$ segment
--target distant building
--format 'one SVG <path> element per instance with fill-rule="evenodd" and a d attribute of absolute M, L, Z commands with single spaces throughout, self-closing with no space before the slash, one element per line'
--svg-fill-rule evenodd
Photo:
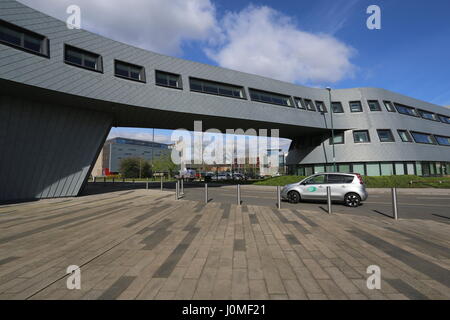
<path fill-rule="evenodd" d="M 106 141 L 95 164 L 92 174 L 95 176 L 110 175 L 119 173 L 121 159 L 132 158 L 141 158 L 150 162 L 164 155 L 169 155 L 171 150 L 169 145 L 160 143 L 118 137 Z"/>

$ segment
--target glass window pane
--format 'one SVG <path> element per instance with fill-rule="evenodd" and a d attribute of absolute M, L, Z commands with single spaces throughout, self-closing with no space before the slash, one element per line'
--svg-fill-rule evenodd
<path fill-rule="evenodd" d="M 135 67 L 130 67 L 130 77 L 137 80 L 141 80 L 141 69 L 139 69 Z"/>
<path fill-rule="evenodd" d="M 27 49 L 37 52 L 41 53 L 42 39 L 30 36 L 25 34 L 24 37 L 24 47 Z"/>
<path fill-rule="evenodd" d="M 380 142 L 393 142 L 395 141 L 391 131 L 389 130 L 377 130 L 377 132 L 379 136 Z"/>
<path fill-rule="evenodd" d="M 395 171 L 396 175 L 403 175 L 405 174 L 404 165 L 403 163 L 396 163 L 395 166 Z"/>
<path fill-rule="evenodd" d="M 355 102 L 350 102 L 350 108 L 351 112 L 362 112 L 362 106 L 360 101 L 353 101 Z"/>
<path fill-rule="evenodd" d="M 122 65 L 124 64 L 116 63 L 116 71 L 115 69 L 116 74 L 121 76 L 128 77 L 129 75 L 129 70 L 128 66 Z"/>
<path fill-rule="evenodd" d="M 368 101 L 369 109 L 372 111 L 381 111 L 381 109 L 380 105 L 378 101 Z"/>
<path fill-rule="evenodd" d="M 380 176 L 380 168 L 378 163 L 369 163 L 365 166 L 367 166 L 367 175 L 370 176 Z"/>
<path fill-rule="evenodd" d="M 305 175 L 308 176 L 312 175 L 313 173 L 313 168 L 310 166 L 306 167 L 305 168 Z"/>
<path fill-rule="evenodd" d="M 333 113 L 342 113 L 344 112 L 343 107 L 341 102 L 334 102 L 333 101 L 332 106 Z"/>
<path fill-rule="evenodd" d="M 389 176 L 394 174 L 393 168 L 393 164 L 391 163 L 381 163 L 381 175 L 384 176 Z"/>
<path fill-rule="evenodd" d="M 385 101 L 384 102 L 385 106 L 388 111 L 391 112 L 395 112 L 395 108 L 391 102 Z"/>
<path fill-rule="evenodd" d="M 354 142 L 357 143 L 361 143 L 368 142 L 370 141 L 368 132 L 366 131 L 356 131 L 352 134 L 354 134 Z"/>
<path fill-rule="evenodd" d="M 71 49 L 69 47 L 66 51 L 66 61 L 79 65 L 82 65 L 82 60 L 83 58 L 81 53 Z"/>
<path fill-rule="evenodd" d="M 421 176 L 423 175 L 422 172 L 422 164 L 419 162 L 418 162 L 414 165 L 416 165 L 416 172 L 417 176 Z"/>
<path fill-rule="evenodd" d="M 364 166 L 364 164 L 353 164 L 353 170 L 351 170 L 355 173 L 358 173 L 362 175 L 365 175 Z"/>
<path fill-rule="evenodd" d="M 437 144 L 443 145 L 450 146 L 450 137 L 436 136 L 435 135 L 436 141 L 439 143 Z"/>
<path fill-rule="evenodd" d="M 19 32 L 11 29 L 4 26 L 0 26 L 0 40 L 2 40 L 9 43 L 20 46 L 21 45 L 21 41 L 22 33 Z"/>
<path fill-rule="evenodd" d="M 415 141 L 416 142 L 418 143 L 433 144 L 434 142 L 433 138 L 428 134 L 419 133 L 415 132 L 411 132 L 412 135 Z"/>
<path fill-rule="evenodd" d="M 88 54 L 84 54 L 84 66 L 89 68 L 96 69 L 97 65 L 97 57 Z"/>
<path fill-rule="evenodd" d="M 190 80 L 190 86 L 191 90 L 200 91 L 202 91 L 202 83 L 200 81 L 194 80 Z"/>
<path fill-rule="evenodd" d="M 339 172 L 345 173 L 349 173 L 351 172 L 350 167 L 350 165 L 348 164 L 339 164 L 338 169 Z"/>
<path fill-rule="evenodd" d="M 321 165 L 318 165 L 314 166 L 314 172 L 316 173 L 320 173 L 325 172 L 325 166 Z"/>
<path fill-rule="evenodd" d="M 414 171 L 415 165 L 414 163 L 407 163 L 407 170 L 406 174 L 410 175 L 414 175 L 415 173 L 415 169 Z"/>

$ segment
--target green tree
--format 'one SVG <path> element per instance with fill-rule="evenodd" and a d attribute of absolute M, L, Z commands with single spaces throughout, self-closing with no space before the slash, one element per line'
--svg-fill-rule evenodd
<path fill-rule="evenodd" d="M 152 167 L 150 163 L 144 159 L 135 157 L 133 158 L 126 158 L 121 160 L 120 165 L 120 172 L 123 178 L 149 178 L 152 174 Z"/>
<path fill-rule="evenodd" d="M 179 166 L 174 163 L 171 159 L 170 155 L 163 155 L 153 160 L 153 171 L 156 172 L 164 172 L 169 174 L 169 177 L 174 175 L 175 172 L 179 170 Z"/>

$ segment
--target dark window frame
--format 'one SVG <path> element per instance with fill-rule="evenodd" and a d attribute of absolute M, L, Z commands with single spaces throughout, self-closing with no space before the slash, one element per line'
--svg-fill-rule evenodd
<path fill-rule="evenodd" d="M 394 103 L 393 102 L 394 106 L 399 114 L 410 116 L 414 117 L 419 118 L 421 117 L 418 112 L 416 108 L 405 105 L 398 103 Z M 411 111 L 412 113 L 401 111 L 404 108 Z"/>
<path fill-rule="evenodd" d="M 408 130 L 404 129 L 398 129 L 397 131 L 400 138 L 402 142 L 409 143 L 413 143 L 415 142 L 413 138 L 409 132 Z M 399 133 L 404 132 L 405 132 L 409 139 L 408 141 L 404 141 L 401 134 Z"/>
<path fill-rule="evenodd" d="M 415 143 L 422 144 L 431 145 L 435 145 L 438 143 L 435 140 L 433 135 L 428 133 L 415 131 L 410 131 L 410 133 L 412 137 L 413 138 Z M 432 142 L 431 143 L 421 142 L 417 141 L 414 135 L 414 134 L 427 135 L 425 136 L 431 137 Z"/>
<path fill-rule="evenodd" d="M 382 109 L 380 104 L 378 100 L 367 100 L 367 104 L 368 106 L 370 111 L 373 112 L 382 112 Z M 377 107 L 377 109 L 375 110 L 372 109 L 370 105 L 372 104 L 370 103 L 376 103 Z"/>
<path fill-rule="evenodd" d="M 354 143 L 362 144 L 365 143 L 371 143 L 371 139 L 369 130 L 354 130 L 353 133 L 353 137 Z M 367 135 L 368 141 L 356 141 L 355 137 L 355 133 L 360 133 L 358 132 L 363 132 L 367 133 Z"/>
<path fill-rule="evenodd" d="M 327 107 L 326 106 L 324 102 L 322 101 L 316 101 L 318 100 L 315 101 L 316 109 L 319 111 L 317 112 L 324 113 L 328 113 Z M 323 110 L 319 110 L 321 109 L 320 106 L 324 107 L 323 108 Z"/>
<path fill-rule="evenodd" d="M 345 144 L 345 132 L 338 132 L 333 134 L 335 138 L 337 134 L 340 135 L 342 135 L 342 142 L 337 143 L 333 143 L 333 137 L 330 137 L 329 140 L 329 144 L 332 145 L 340 145 Z"/>
<path fill-rule="evenodd" d="M 377 129 L 377 134 L 379 139 L 381 143 L 391 143 L 396 142 L 396 141 L 391 129 Z M 391 140 L 387 141 L 382 141 L 381 137 L 380 136 L 380 132 L 388 132 L 390 136 Z"/>
<path fill-rule="evenodd" d="M 249 92 L 251 101 L 270 104 L 277 105 L 290 108 L 295 108 L 295 103 L 292 98 L 291 96 L 274 92 L 267 91 L 254 88 L 249 88 Z M 265 101 L 261 99 L 256 99 L 252 97 L 252 93 L 255 94 L 265 94 L 268 96 L 277 97 L 277 96 L 281 99 L 286 99 L 290 104 L 286 105 L 281 103 L 277 103 L 273 101 Z"/>
<path fill-rule="evenodd" d="M 343 103 L 339 101 L 335 101 L 331 103 L 331 107 L 333 114 L 340 114 L 345 113 L 344 108 L 342 104 Z M 338 112 L 336 112 L 333 106 L 334 105 L 336 105 L 337 103 L 340 107 L 340 111 Z"/>
<path fill-rule="evenodd" d="M 126 62 L 122 60 L 115 59 L 114 62 L 114 74 L 116 77 L 128 80 L 130 80 L 142 83 L 146 83 L 146 72 L 145 67 L 135 64 L 127 62 Z M 124 76 L 116 73 L 117 63 L 118 65 L 118 63 L 128 67 L 133 67 L 139 69 L 140 69 L 140 75 L 142 79 L 137 79 L 130 77 Z M 130 74 L 130 69 L 129 72 Z"/>
<path fill-rule="evenodd" d="M 233 98 L 243 100 L 247 100 L 245 89 L 243 86 L 238 86 L 238 85 L 220 82 L 194 77 L 189 77 L 189 83 L 190 91 L 195 92 L 225 97 L 229 98 Z M 233 90 L 234 89 L 238 89 L 242 93 L 242 97 L 238 96 L 222 94 L 219 91 L 219 87 L 217 88 L 217 92 L 218 93 L 205 91 L 204 89 L 200 90 L 194 89 L 193 90 L 191 82 L 192 80 L 202 82 L 202 88 L 204 88 L 204 83 L 211 84 L 211 86 L 222 86 L 229 87 Z"/>
<path fill-rule="evenodd" d="M 437 116 L 440 122 L 444 123 L 445 124 L 450 124 L 450 116 L 448 116 L 441 114 L 437 114 Z M 444 120 L 441 118 L 444 118 L 448 120 Z"/>
<path fill-rule="evenodd" d="M 48 37 L 43 35 L 27 29 L 16 25 L 7 21 L 0 19 L 0 25 L 3 25 L 4 27 L 12 29 L 14 31 L 22 34 L 21 39 L 21 43 L 24 43 L 25 34 L 35 38 L 40 38 L 41 44 L 41 52 L 26 48 L 24 45 L 19 45 L 0 39 L 0 44 L 1 44 L 29 53 L 49 59 L 50 59 L 50 41 Z"/>
<path fill-rule="evenodd" d="M 443 146 L 450 147 L 450 137 L 446 136 L 438 135 L 433 135 L 434 137 L 434 139 L 438 145 Z M 443 138 L 448 140 L 449 144 L 443 144 L 439 142 L 438 138 Z"/>
<path fill-rule="evenodd" d="M 417 111 L 421 118 L 425 119 L 426 120 L 440 122 L 440 121 L 437 114 L 434 113 L 423 109 L 417 109 Z M 424 116 L 423 114 L 430 114 L 435 117 L 433 118 L 435 119 L 431 119 Z"/>
<path fill-rule="evenodd" d="M 364 112 L 362 102 L 357 100 L 353 101 L 349 101 L 349 106 L 351 114 L 352 113 L 360 113 Z M 352 108 L 352 103 L 359 103 L 360 109 L 359 111 L 353 111 Z"/>
<path fill-rule="evenodd" d="M 104 74 L 103 61 L 103 57 L 99 54 L 68 44 L 64 43 L 64 63 L 73 66 L 87 70 L 96 72 Z M 82 64 L 73 63 L 73 62 L 67 60 L 67 49 L 71 49 L 81 54 L 86 54 L 94 56 L 96 56 L 97 60 L 97 63 L 98 67 L 96 68 L 91 68 L 86 66 Z M 83 55 L 83 59 L 84 61 L 84 57 Z"/>
<path fill-rule="evenodd" d="M 388 112 L 396 113 L 397 111 L 395 107 L 393 102 L 391 101 L 384 100 L 383 103 L 385 107 Z M 390 105 L 390 108 L 388 108 L 388 105 Z"/>
<path fill-rule="evenodd" d="M 155 70 L 155 85 L 168 88 L 183 90 L 183 85 L 182 78 L 181 74 L 171 73 L 173 72 L 168 72 L 160 70 Z M 161 83 L 158 83 L 157 80 L 158 73 L 176 77 L 178 77 L 178 81 L 179 85 L 177 86 L 166 85 Z"/>
<path fill-rule="evenodd" d="M 294 97 L 294 103 L 297 109 L 306 110 L 306 107 L 304 103 L 303 98 L 298 97 Z M 297 103 L 298 102 L 300 103 Z"/>
<path fill-rule="evenodd" d="M 309 99 L 304 99 L 305 105 L 307 111 L 317 112 L 316 108 L 314 104 L 313 100 Z M 310 105 L 311 107 L 311 108 L 309 107 Z"/>

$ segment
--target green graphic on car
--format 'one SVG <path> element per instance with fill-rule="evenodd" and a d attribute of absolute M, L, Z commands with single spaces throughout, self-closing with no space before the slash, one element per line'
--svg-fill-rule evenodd
<path fill-rule="evenodd" d="M 312 187 L 314 186 L 310 187 L 307 189 L 309 192 L 313 192 L 317 191 L 317 187 Z"/>

